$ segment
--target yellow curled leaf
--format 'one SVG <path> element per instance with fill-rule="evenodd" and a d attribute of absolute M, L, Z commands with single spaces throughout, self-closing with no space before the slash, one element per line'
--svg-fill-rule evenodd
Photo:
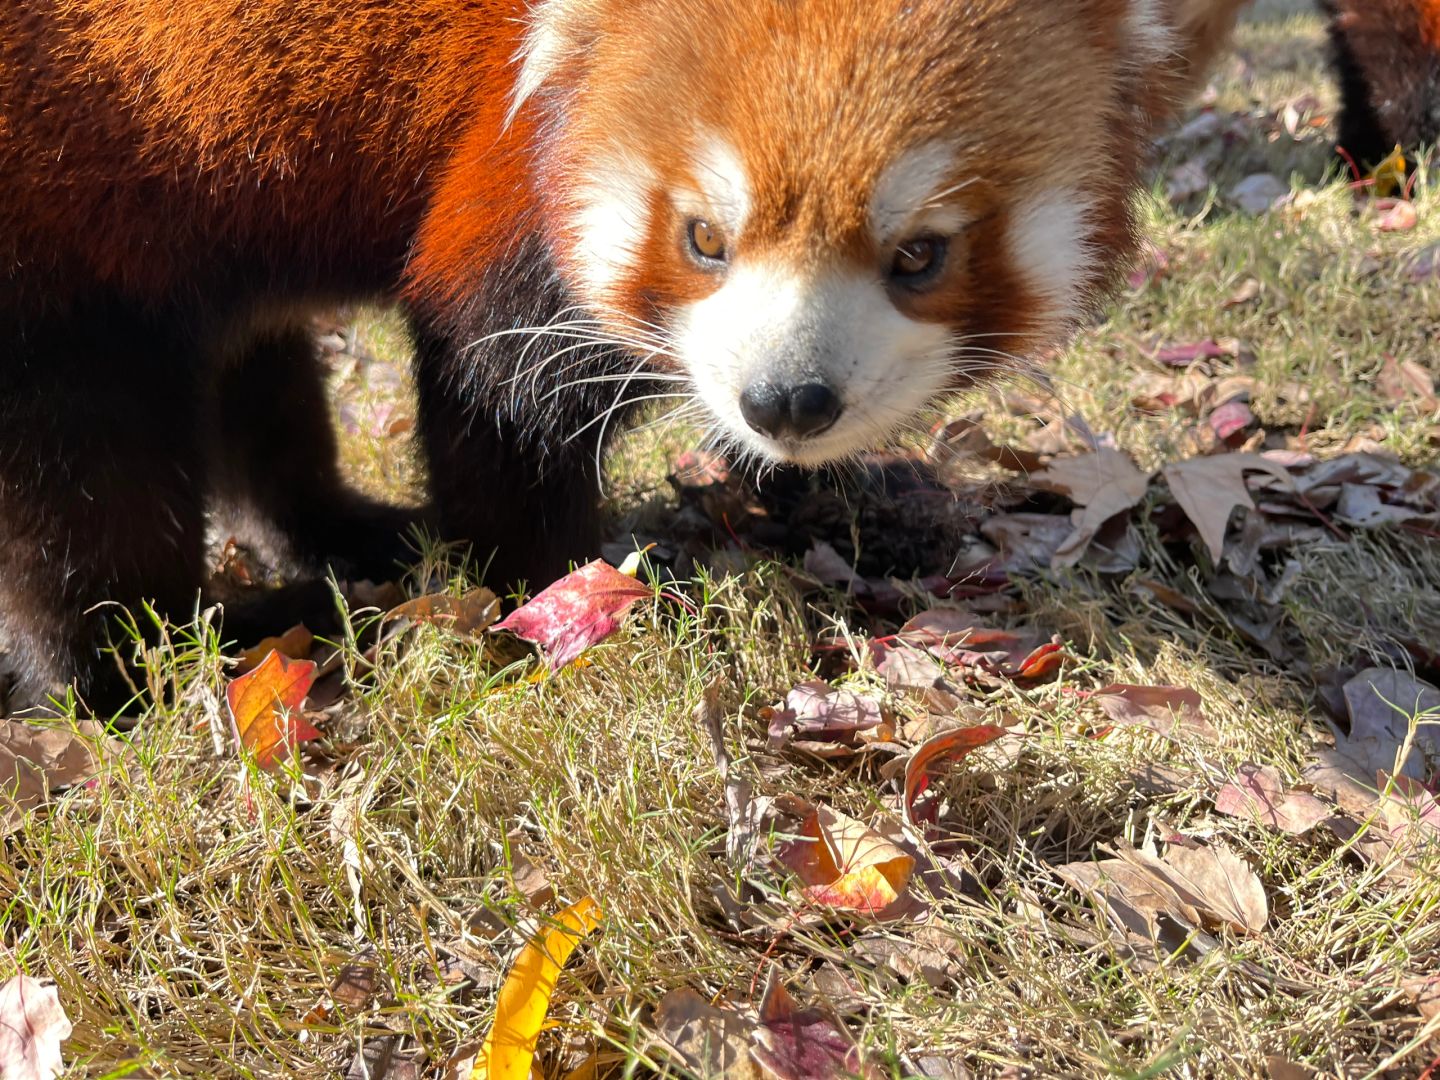
<path fill-rule="evenodd" d="M 580 941 L 600 925 L 602 914 L 593 898 L 585 897 L 558 913 L 553 924 L 544 928 L 521 950 L 498 994 L 494 1022 L 475 1060 L 470 1080 L 526 1080 L 530 1076 L 538 1037 L 545 1024 L 552 996 L 561 970 Z"/>
<path fill-rule="evenodd" d="M 1392 153 L 1374 168 L 1370 174 L 1373 192 L 1376 196 L 1385 197 L 1397 194 L 1403 196 L 1407 187 L 1408 163 L 1402 146 L 1397 145 Z"/>

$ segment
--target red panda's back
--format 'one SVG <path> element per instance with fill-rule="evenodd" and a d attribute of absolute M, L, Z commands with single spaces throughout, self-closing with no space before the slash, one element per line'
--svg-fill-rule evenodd
<path fill-rule="evenodd" d="M 509 88 L 508 63 L 517 46 L 519 0 L 408 0 L 360 5 L 334 0 L 10 0 L 0 6 L 0 258 L 6 265 L 0 288 L 57 287 L 78 277 L 130 293 L 157 294 L 183 286 L 216 261 L 233 265 L 238 273 L 280 278 L 287 286 L 304 287 L 310 280 L 362 287 L 383 268 L 399 268 L 430 189 L 445 169 L 447 157 L 470 123 L 492 123 Z"/>

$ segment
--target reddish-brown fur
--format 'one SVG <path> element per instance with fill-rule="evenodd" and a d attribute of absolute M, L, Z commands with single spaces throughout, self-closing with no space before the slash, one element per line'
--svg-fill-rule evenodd
<path fill-rule="evenodd" d="M 1342 94 L 1340 145 L 1356 162 L 1377 165 L 1398 145 L 1409 151 L 1440 141 L 1440 0 L 1326 0 L 1325 6 L 1331 16 L 1331 34 Z"/>
<path fill-rule="evenodd" d="M 561 396 L 539 399 L 527 359 L 572 343 L 504 335 L 548 323 L 590 299 L 579 283 L 574 207 L 598 152 L 621 135 L 658 179 L 640 259 L 591 314 L 655 321 L 716 287 L 677 243 L 684 221 L 669 192 L 695 170 L 687 137 L 712 124 L 737 144 L 756 194 L 749 249 L 788 262 L 860 267 L 888 259 L 864 227 L 868 197 L 898 141 L 959 133 L 969 187 L 953 198 L 975 222 L 944 288 L 896 301 L 915 320 L 1005 330 L 1019 351 L 1059 334 L 1006 252 L 1020 195 L 1063 183 L 1093 204 L 1083 284 L 1096 293 L 1131 242 L 1126 204 L 1150 129 L 1178 102 L 1233 18 L 1240 0 L 1159 0 L 1154 10 L 1174 31 L 1171 56 L 1148 67 L 1134 61 L 1127 0 L 547 0 L 561 49 L 541 64 L 523 0 L 3 0 L 0 12 L 0 666 L 14 682 L 11 706 L 30 706 L 72 684 L 97 708 L 122 702 L 126 684 L 97 651 L 104 637 L 96 604 L 153 600 L 163 612 L 186 615 L 202 581 L 206 507 L 251 524 L 274 547 L 302 562 L 378 573 L 391 567 L 401 515 L 347 493 L 339 483 L 319 370 L 302 319 L 317 304 L 347 298 L 399 300 L 415 333 L 420 438 L 427 456 L 435 525 L 500 557 L 493 578 L 541 577 L 594 550 L 593 494 L 614 377 L 634 371 L 635 357 L 598 345 L 567 355 Z M 530 102 L 506 123 L 523 54 Z"/>

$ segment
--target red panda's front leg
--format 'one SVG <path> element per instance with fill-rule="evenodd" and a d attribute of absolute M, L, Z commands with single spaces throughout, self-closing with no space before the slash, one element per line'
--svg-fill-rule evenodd
<path fill-rule="evenodd" d="M 469 542 L 488 583 L 498 587 L 526 582 L 535 590 L 565 572 L 569 562 L 597 556 L 601 533 L 599 472 L 605 445 L 634 410 L 625 403 L 648 394 L 637 359 L 586 339 L 578 330 L 559 327 L 580 320 L 541 240 L 533 235 L 516 243 L 512 258 L 489 269 L 476 295 L 460 310 L 437 304 L 412 304 L 421 441 L 427 456 L 431 497 L 443 538 Z"/>

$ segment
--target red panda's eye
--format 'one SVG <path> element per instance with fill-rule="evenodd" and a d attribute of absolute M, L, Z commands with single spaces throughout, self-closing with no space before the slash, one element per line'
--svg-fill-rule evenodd
<path fill-rule="evenodd" d="M 726 257 L 726 248 L 722 234 L 708 222 L 698 219 L 690 222 L 688 229 L 689 241 L 694 254 L 703 260 L 714 262 L 723 261 Z"/>
<path fill-rule="evenodd" d="M 913 286 L 934 277 L 942 267 L 946 251 L 945 238 L 933 236 L 918 236 L 906 240 L 896 248 L 890 271 L 891 277 L 901 283 Z"/>

